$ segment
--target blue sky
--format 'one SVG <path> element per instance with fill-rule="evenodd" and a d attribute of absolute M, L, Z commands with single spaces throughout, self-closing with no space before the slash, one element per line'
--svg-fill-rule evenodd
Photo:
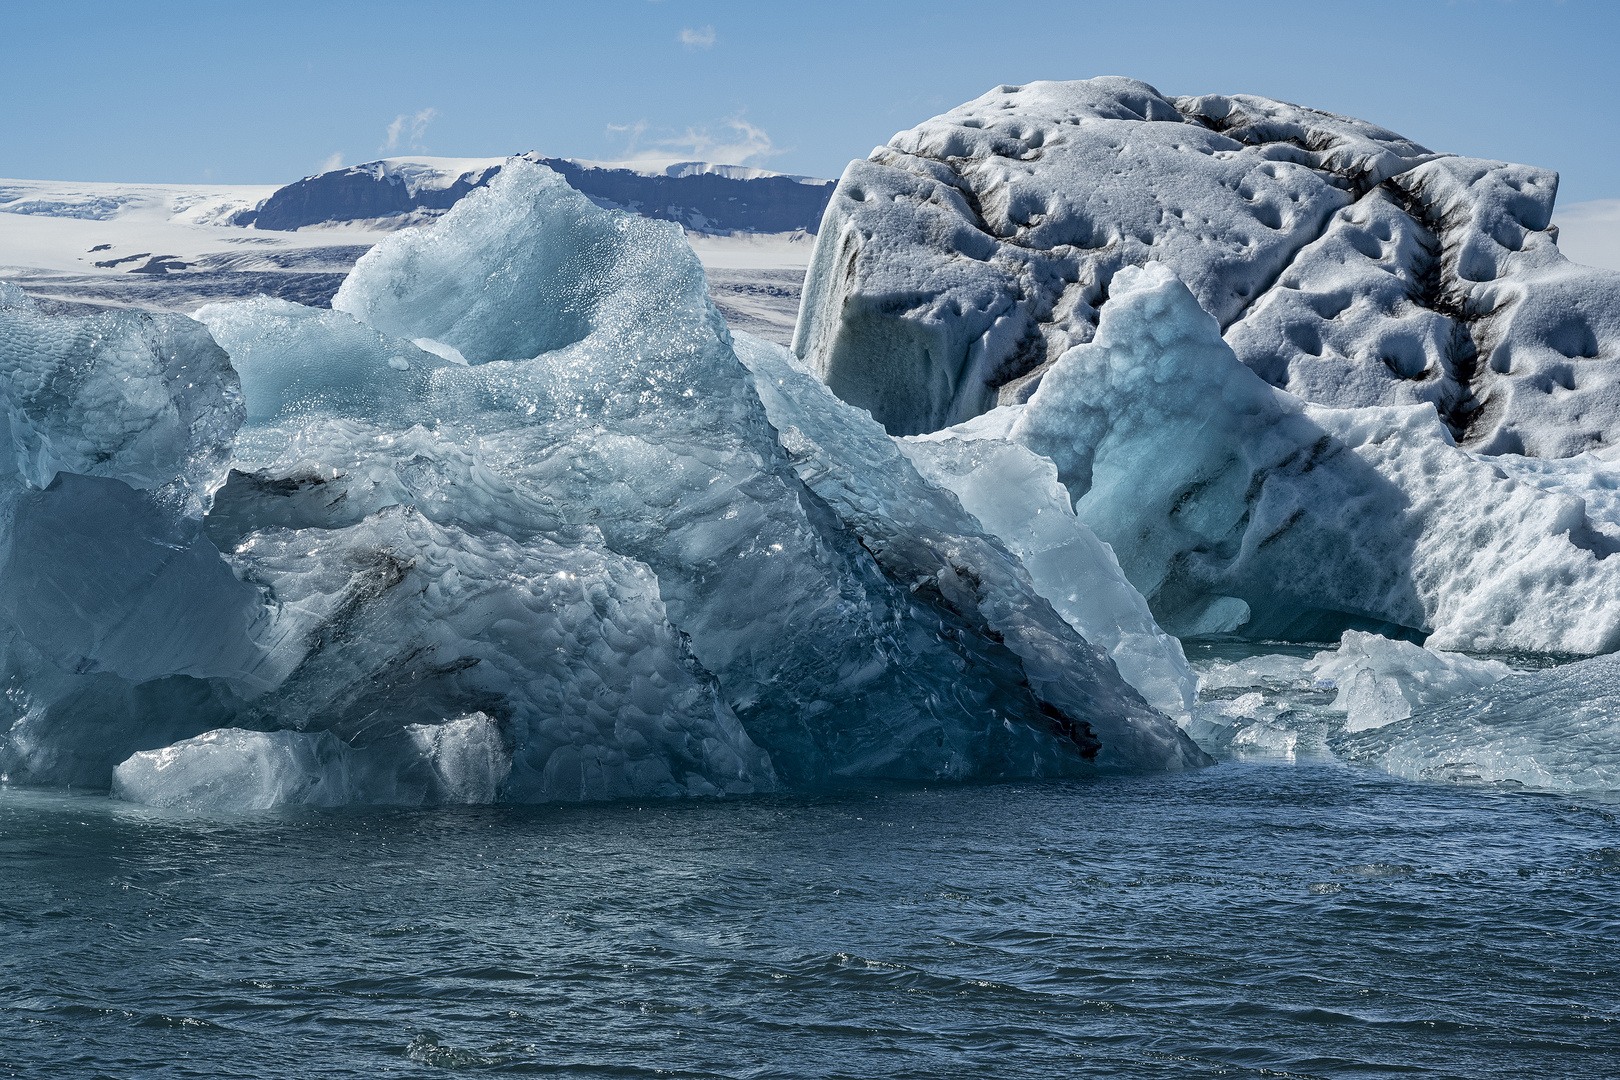
<path fill-rule="evenodd" d="M 585 2 L 202 3 L 0 0 L 0 177 L 163 182 L 284 183 L 339 159 L 350 164 L 396 152 L 486 157 L 528 150 L 601 160 L 650 155 L 721 159 L 828 177 L 896 132 L 1002 83 L 1120 74 L 1146 79 L 1165 93 L 1252 92 L 1364 117 L 1436 149 L 1543 165 L 1562 172 L 1561 202 L 1620 197 L 1620 0 L 1361 0 L 1355 3 L 1083 2 L 703 2 L 699 0 L 605 0 Z"/>

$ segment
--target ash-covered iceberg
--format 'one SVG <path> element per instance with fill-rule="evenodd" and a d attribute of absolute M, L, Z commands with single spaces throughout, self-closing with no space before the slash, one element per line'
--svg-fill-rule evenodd
<path fill-rule="evenodd" d="M 144 446 L 197 387 L 216 386 L 217 409 L 175 424 L 181 441 L 142 471 L 108 475 L 179 534 L 197 586 L 147 586 L 164 619 L 203 631 L 160 648 L 122 639 L 85 658 L 50 637 L 94 636 L 73 608 L 34 626 L 2 610 L 13 715 L 0 760 L 14 780 L 109 785 L 132 800 L 187 806 L 575 799 L 754 791 L 854 777 L 953 778 L 1084 774 L 1102 768 L 1178 768 L 1208 762 L 1037 590 L 1017 558 L 949 493 L 925 481 L 872 421 L 755 341 L 745 366 L 707 297 L 701 268 L 676 227 L 598 209 L 545 169 L 517 159 L 429 228 L 395 236 L 361 259 L 328 312 L 265 299 L 206 307 L 188 332 L 213 381 L 179 383 L 156 361 L 117 385 L 159 418 L 121 420 L 131 445 Z M 13 485 L 21 501 L 93 479 L 112 454 L 44 460 Z M 39 406 L 37 424 L 71 430 L 96 403 Z M 75 565 L 109 537 L 60 556 Z M 4 542 L 26 535 L 8 519 Z"/>
<path fill-rule="evenodd" d="M 1167 98 L 1145 82 L 1110 78 L 1003 86 L 891 139 L 846 170 L 832 197 L 807 278 L 793 349 L 845 400 L 869 409 L 893 434 L 914 434 L 958 424 L 999 404 L 1023 403 L 1066 350 L 1090 340 L 1120 270 L 1158 261 L 1181 277 L 1245 364 L 1272 385 L 1333 408 L 1431 404 L 1454 438 L 1476 451 L 1560 458 L 1620 441 L 1620 274 L 1571 264 L 1559 254 L 1550 218 L 1558 179 L 1550 170 L 1436 153 L 1371 123 L 1250 95 Z"/>

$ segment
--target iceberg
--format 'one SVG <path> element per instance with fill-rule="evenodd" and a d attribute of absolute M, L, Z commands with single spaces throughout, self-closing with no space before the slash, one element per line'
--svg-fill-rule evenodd
<path fill-rule="evenodd" d="M 1061 356 L 1097 333 L 1098 314 L 1125 268 L 1160 262 L 1184 281 L 1241 360 L 1268 383 L 1319 405 L 1346 408 L 1430 405 L 1456 441 L 1480 453 L 1564 457 L 1620 442 L 1620 273 L 1571 264 L 1559 253 L 1551 217 L 1558 177 L 1549 170 L 1434 152 L 1368 122 L 1252 95 L 1167 97 L 1137 79 L 1107 78 L 1005 85 L 897 135 L 845 170 L 828 206 L 806 281 L 793 349 L 840 397 L 869 410 L 893 434 L 916 434 L 953 426 L 998 406 L 1025 403 Z"/>
<path fill-rule="evenodd" d="M 0 738 L 0 771 L 26 782 L 112 786 L 121 797 L 159 805 L 221 809 L 303 804 L 569 800 L 746 793 L 865 777 L 948 778 L 1085 775 L 1102 769 L 1187 768 L 1210 760 L 1041 594 L 1016 556 L 948 491 L 926 481 L 879 426 L 761 341 L 733 337 L 708 300 L 702 270 L 676 227 L 598 208 L 545 168 L 517 158 L 429 227 L 396 234 L 360 259 L 328 312 L 265 298 L 204 308 L 195 322 L 47 320 L 6 303 L 22 334 L 58 335 L 67 366 L 116 324 L 134 343 L 96 392 L 32 402 L 9 384 L 18 472 L 0 542 L 27 559 L 0 601 L 10 720 Z M 53 617 L 36 586 L 50 536 L 67 527 L 88 537 L 53 554 L 98 604 Z M 156 570 L 126 554 L 99 570 L 87 562 L 121 541 L 117 529 L 169 554 Z M 81 447 L 85 418 L 106 414 L 119 438 Z M 184 343 L 179 374 L 158 362 Z M 88 500 L 119 511 L 91 521 Z M 21 368 L 51 352 L 30 346 Z"/>

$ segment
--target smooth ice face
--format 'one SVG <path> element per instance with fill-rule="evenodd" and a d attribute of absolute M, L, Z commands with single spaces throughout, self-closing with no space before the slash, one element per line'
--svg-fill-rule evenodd
<path fill-rule="evenodd" d="M 839 514 L 890 577 L 909 582 L 919 605 L 930 602 L 1018 656 L 1025 677 L 1051 710 L 1080 723 L 1101 742 L 1093 758 L 1101 766 L 1132 768 L 1145 761 L 1161 761 L 1164 767 L 1192 767 L 1206 759 L 1166 718 L 1147 710 L 1094 642 L 1080 639 L 1047 601 L 1045 592 L 988 528 L 965 510 L 947 486 L 931 484 L 909 459 L 914 448 L 895 442 L 865 413 L 838 400 L 782 347 L 747 335 L 737 335 L 738 355 L 753 373 L 760 396 L 801 479 Z M 1169 649 L 1134 592 L 1120 578 L 1117 565 L 1093 548 L 1081 548 L 1077 556 L 1094 558 L 1091 563 L 1064 563 L 1062 585 L 1077 591 L 1110 593 L 1101 614 L 1076 601 L 1068 606 L 1097 616 L 1092 627 L 1117 655 L 1124 655 L 1146 687 L 1167 702 L 1172 717 L 1185 708 L 1177 672 L 1165 656 Z M 1017 460 L 1044 477 L 1032 454 Z M 997 664 L 996 650 L 988 650 L 980 665 Z M 1122 628 L 1109 620 L 1115 610 L 1127 620 Z"/>
<path fill-rule="evenodd" d="M 1251 636 L 1320 640 L 1347 627 L 1393 625 L 1431 634 L 1429 644 L 1448 649 L 1601 652 L 1620 646 L 1620 564 L 1606 557 L 1612 542 L 1591 523 L 1580 500 L 1515 481 L 1499 468 L 1456 448 L 1430 407 L 1335 410 L 1313 407 L 1268 386 L 1235 359 L 1212 319 L 1166 267 L 1121 270 L 1093 342 L 1069 350 L 1009 427 L 1010 438 L 1053 460 L 1082 520 L 1113 548 L 1124 571 L 1171 633 L 1203 630 L 1216 607 L 1238 601 L 1251 615 L 1241 630 Z"/>
<path fill-rule="evenodd" d="M 899 447 L 925 479 L 954 493 L 967 511 L 1019 558 L 1036 589 L 1086 640 L 1108 652 L 1124 678 L 1154 706 L 1184 724 L 1189 719 L 1197 687 L 1178 640 L 1160 630 L 1142 596 L 1125 577 L 1111 549 L 1078 520 L 1052 463 L 1015 443 L 995 438 L 949 438 L 936 435 L 899 440 Z"/>
<path fill-rule="evenodd" d="M 311 412 L 356 416 L 381 415 L 397 416 L 422 399 L 436 369 L 454 364 L 407 341 L 391 338 L 341 312 L 316 309 L 264 296 L 239 302 L 211 304 L 199 309 L 193 317 L 207 327 L 214 340 L 227 350 L 240 379 L 247 423 L 257 426 Z"/>
<path fill-rule="evenodd" d="M 1120 270 L 1154 261 L 1170 266 L 1212 316 L 1241 361 L 1271 384 L 1318 404 L 1339 408 L 1431 404 L 1454 437 L 1474 450 L 1558 457 L 1620 442 L 1620 274 L 1571 264 L 1559 254 L 1550 220 L 1558 177 L 1546 169 L 1438 154 L 1367 122 L 1251 95 L 1169 98 L 1136 79 L 1106 78 L 1000 87 L 905 132 L 849 166 L 832 195 L 809 271 L 793 349 L 844 399 L 867 409 L 896 435 L 934 431 L 1001 405 L 1024 402 L 1065 351 L 1092 339 L 1099 309 Z"/>
<path fill-rule="evenodd" d="M 707 304 L 701 269 L 678 227 L 628 214 L 604 213 L 550 169 L 513 157 L 489 185 L 462 198 L 434 227 L 399 233 L 361 258 L 334 297 L 332 306 L 385 333 L 406 338 L 426 337 L 455 348 L 471 364 L 531 358 L 603 333 L 630 344 L 650 332 L 650 324 L 667 323 L 672 307 L 689 319 L 701 319 Z"/>
<path fill-rule="evenodd" d="M 1379 728 L 1354 734 L 1335 742 L 1335 749 L 1349 759 L 1413 780 L 1523 787 L 1560 791 L 1620 791 L 1620 658 L 1608 656 L 1519 676 Z"/>
<path fill-rule="evenodd" d="M 0 304 L 0 409 L 4 409 L 5 439 L 0 444 L 0 480 L 10 479 L 37 490 L 49 487 L 58 472 L 115 479 L 134 489 L 151 492 L 180 515 L 201 517 L 210 494 L 223 480 L 235 433 L 243 418 L 239 381 L 227 356 L 194 321 L 180 316 L 114 312 L 79 318 L 42 316 L 25 297 Z"/>
<path fill-rule="evenodd" d="M 1315 676 L 1317 686 L 1329 685 L 1339 690 L 1332 707 L 1347 713 L 1346 732 L 1353 732 L 1380 727 L 1412 715 L 1413 711 L 1493 685 L 1515 672 L 1501 661 L 1481 660 L 1356 631 L 1345 631 L 1337 650 L 1320 652 L 1304 669 Z"/>

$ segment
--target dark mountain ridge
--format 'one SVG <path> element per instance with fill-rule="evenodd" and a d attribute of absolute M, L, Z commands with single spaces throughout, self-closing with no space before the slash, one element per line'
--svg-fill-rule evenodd
<path fill-rule="evenodd" d="M 527 158 L 554 169 L 573 187 L 601 205 L 674 222 L 694 231 L 717 234 L 744 233 L 817 232 L 835 182 L 686 162 L 655 173 L 529 154 Z M 500 171 L 501 163 L 443 159 L 386 159 L 310 176 L 277 190 L 259 208 L 237 214 L 231 223 L 274 231 L 292 231 L 309 225 L 412 216 L 419 219 L 448 209 L 469 192 L 486 184 Z"/>

